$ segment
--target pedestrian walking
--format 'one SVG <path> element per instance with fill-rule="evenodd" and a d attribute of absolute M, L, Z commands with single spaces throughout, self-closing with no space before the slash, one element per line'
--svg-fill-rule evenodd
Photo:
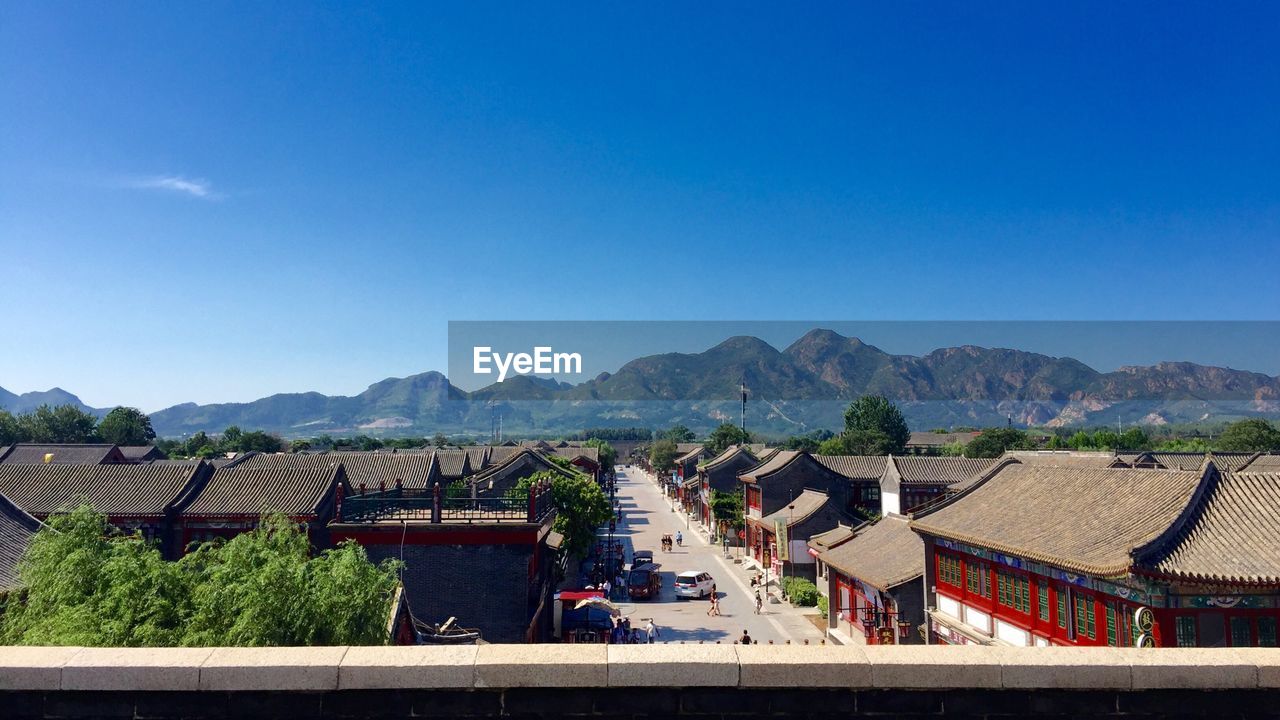
<path fill-rule="evenodd" d="M 654 644 L 659 635 L 659 630 L 651 617 L 645 626 L 645 630 L 648 644 Z"/>
<path fill-rule="evenodd" d="M 755 595 L 755 614 L 761 614 L 763 605 L 763 601 L 759 591 L 760 590 L 756 590 Z"/>
<path fill-rule="evenodd" d="M 601 588 L 604 593 L 606 599 L 612 599 L 612 583 L 607 579 L 602 583 Z"/>

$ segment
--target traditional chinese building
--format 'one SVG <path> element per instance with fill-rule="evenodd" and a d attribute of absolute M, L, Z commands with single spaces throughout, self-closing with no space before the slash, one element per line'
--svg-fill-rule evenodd
<path fill-rule="evenodd" d="M 747 446 L 734 444 L 698 467 L 696 476 L 698 483 L 698 514 L 703 525 L 719 534 L 727 528 L 716 528 L 717 521 L 712 510 L 712 492 L 725 493 L 737 493 L 741 491 L 738 479 L 739 474 L 759 464 L 757 459 Z"/>
<path fill-rule="evenodd" d="M 343 465 L 352 494 L 360 494 L 401 488 L 408 494 L 425 494 L 443 479 L 435 453 L 393 452 L 358 452 L 344 451 L 330 453 L 326 456 L 335 459 Z"/>
<path fill-rule="evenodd" d="M 79 464 L 88 465 L 111 464 L 121 464 L 129 462 L 119 447 L 113 444 L 64 444 L 18 443 L 6 448 L 0 448 L 0 463 L 9 464 Z"/>
<path fill-rule="evenodd" d="M 889 460 L 888 456 L 836 456 L 814 455 L 814 459 L 848 479 L 850 491 L 848 495 L 848 511 L 859 516 L 863 519 L 869 519 L 880 516 L 882 511 L 881 500 L 881 481 L 888 468 Z"/>
<path fill-rule="evenodd" d="M 856 528 L 848 540 L 837 543 L 818 554 L 819 561 L 826 565 L 829 597 L 828 628 L 840 630 L 850 636 L 863 637 L 867 644 L 923 644 L 925 637 L 921 630 L 925 625 L 923 581 L 925 550 L 920 536 L 911 530 L 907 518 L 899 515 L 887 515 L 878 521 Z"/>
<path fill-rule="evenodd" d="M 997 460 L 939 456 L 890 456 L 880 486 L 881 511 L 884 515 L 909 513 L 971 481 L 995 465 Z"/>
<path fill-rule="evenodd" d="M 177 523 L 182 549 L 194 542 L 203 542 L 221 538 L 227 539 L 257 527 L 264 513 L 281 513 L 305 527 L 313 548 L 320 550 L 332 547 L 326 526 L 335 513 L 340 488 L 345 495 L 353 494 L 341 458 L 333 455 L 279 454 L 250 453 L 214 470 L 206 484 L 190 493 L 191 498 L 178 514 Z M 136 467 L 164 467 L 153 465 Z"/>
<path fill-rule="evenodd" d="M 41 526 L 41 522 L 10 501 L 7 497 L 0 495 L 0 602 L 5 595 L 21 586 L 18 569 L 19 563 L 29 546 L 32 539 Z"/>
<path fill-rule="evenodd" d="M 1221 472 L 1211 461 L 1198 470 L 1175 470 L 1038 466 L 1010 461 L 959 495 L 915 517 L 911 527 L 923 537 L 932 638 L 939 642 L 1044 645 L 1176 646 L 1274 645 L 1280 598 L 1280 475 Z"/>
<path fill-rule="evenodd" d="M 0 492 L 19 508 L 42 521 L 54 514 L 70 511 L 82 504 L 87 504 L 106 516 L 109 523 L 125 531 L 138 531 L 147 539 L 157 541 L 166 557 L 174 557 L 182 546 L 174 528 L 175 518 L 191 501 L 212 475 L 213 467 L 202 461 L 184 464 L 20 464 L 0 463 Z"/>
<path fill-rule="evenodd" d="M 770 460 L 739 474 L 739 480 L 743 487 L 746 522 L 746 543 L 755 562 L 775 573 L 795 574 L 813 579 L 815 575 L 814 560 L 807 552 L 806 542 L 809 537 L 833 529 L 842 521 L 848 523 L 854 520 L 848 510 L 849 481 L 844 476 L 832 470 L 804 451 L 777 451 Z M 787 545 L 779 548 L 778 531 L 780 527 L 788 529 Z M 779 558 L 779 549 L 784 551 L 785 560 Z"/>
<path fill-rule="evenodd" d="M 467 483 L 473 497 L 501 497 L 513 489 L 523 480 L 541 472 L 548 472 L 571 478 L 572 472 L 551 461 L 542 453 L 520 447 L 518 452 L 511 455 L 503 462 L 492 466 L 467 478 Z"/>
<path fill-rule="evenodd" d="M 421 624 L 438 624 L 455 617 L 458 627 L 478 629 L 487 642 L 536 642 L 546 640 L 551 632 L 551 604 L 559 536 L 551 531 L 555 511 L 549 486 L 533 489 L 527 499 L 518 500 L 508 497 L 448 497 L 442 492 L 423 497 L 361 496 L 344 498 L 328 529 L 334 543 L 350 539 L 360 543 L 375 563 L 390 558 L 404 561 L 403 594 L 413 618 Z"/>

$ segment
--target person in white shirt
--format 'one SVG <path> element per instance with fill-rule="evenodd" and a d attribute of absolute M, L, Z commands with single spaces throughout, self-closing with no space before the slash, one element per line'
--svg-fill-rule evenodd
<path fill-rule="evenodd" d="M 646 633 L 648 643 L 653 645 L 659 634 L 659 632 L 657 627 L 651 617 L 648 621 L 644 628 Z"/>

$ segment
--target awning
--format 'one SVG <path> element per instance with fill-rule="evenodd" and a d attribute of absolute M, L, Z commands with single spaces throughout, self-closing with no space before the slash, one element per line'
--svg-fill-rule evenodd
<path fill-rule="evenodd" d="M 934 610 L 928 612 L 929 617 L 933 622 L 946 628 L 976 644 L 987 645 L 995 645 L 1000 644 L 995 639 L 975 631 L 959 620 L 939 611 Z"/>
<path fill-rule="evenodd" d="M 564 540 L 564 536 L 560 533 L 553 531 L 549 531 L 546 537 L 546 542 L 547 546 L 553 549 L 560 549 Z"/>

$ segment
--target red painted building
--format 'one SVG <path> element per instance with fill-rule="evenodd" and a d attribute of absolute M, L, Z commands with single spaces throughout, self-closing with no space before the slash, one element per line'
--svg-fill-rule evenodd
<path fill-rule="evenodd" d="M 925 585 L 932 641 L 947 643 L 1102 646 L 1172 646 L 1275 645 L 1280 598 L 1280 475 L 1222 473 L 1212 464 L 1196 471 L 1036 466 L 1009 461 L 959 495 L 914 518 L 912 527 L 925 542 Z"/>

